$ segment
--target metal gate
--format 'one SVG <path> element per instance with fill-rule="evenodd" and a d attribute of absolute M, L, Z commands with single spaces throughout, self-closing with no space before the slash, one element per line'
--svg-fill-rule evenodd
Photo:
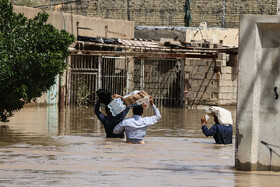
<path fill-rule="evenodd" d="M 127 65 L 126 58 L 118 57 L 95 56 L 89 55 L 70 55 L 70 68 L 68 74 L 68 103 L 73 105 L 77 104 L 79 105 L 91 103 L 95 102 L 96 95 L 95 92 L 101 88 L 106 89 L 112 92 L 121 95 L 125 95 L 124 91 L 126 86 L 127 76 Z"/>
<path fill-rule="evenodd" d="M 100 60 L 101 64 L 99 64 L 100 70 L 99 68 L 100 74 L 99 72 L 100 77 L 99 82 L 100 88 L 108 90 L 114 94 L 125 95 L 127 94 L 127 80 L 128 66 L 128 62 L 127 58 L 123 57 L 113 57 L 103 56 L 101 61 L 101 58 Z"/>
<path fill-rule="evenodd" d="M 184 77 L 184 61 L 180 59 L 167 59 L 152 58 L 148 59 L 135 59 L 134 62 L 134 90 L 144 90 L 153 97 L 156 104 L 160 106 L 183 106 Z"/>
<path fill-rule="evenodd" d="M 94 102 L 95 95 L 94 94 L 98 87 L 97 83 L 98 73 L 98 57 L 96 56 L 82 55 L 71 55 L 70 58 L 70 69 L 68 77 L 68 87 L 68 103 L 73 104 L 78 104 L 80 105 Z"/>
<path fill-rule="evenodd" d="M 156 104 L 160 106 L 183 106 L 184 75 L 184 61 L 179 59 L 173 59 L 147 58 L 143 59 L 137 58 L 114 57 L 85 55 L 71 55 L 70 58 L 69 84 L 68 97 L 68 103 L 73 104 L 82 104 L 93 103 L 96 97 L 95 92 L 100 88 L 108 90 L 114 94 L 125 95 L 134 90 L 145 90 L 148 94 L 152 95 Z M 128 69 L 129 63 L 133 63 L 133 68 Z"/>

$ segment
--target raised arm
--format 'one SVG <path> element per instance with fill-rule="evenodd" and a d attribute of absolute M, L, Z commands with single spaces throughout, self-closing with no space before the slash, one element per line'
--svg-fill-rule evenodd
<path fill-rule="evenodd" d="M 94 111 L 99 120 L 102 122 L 106 119 L 103 118 L 105 117 L 100 111 L 100 102 L 98 99 L 95 106 L 95 110 Z"/>
<path fill-rule="evenodd" d="M 203 126 L 202 124 L 202 129 L 203 133 L 207 136 L 213 136 L 216 132 L 217 128 L 216 125 L 213 125 L 209 130 L 208 128 L 205 124 Z"/>
<path fill-rule="evenodd" d="M 143 118 L 144 121 L 146 126 L 154 125 L 154 124 L 158 122 L 161 117 L 161 115 L 157 107 L 153 104 L 152 107 L 153 107 L 154 115 L 152 116 Z"/>
<path fill-rule="evenodd" d="M 129 111 L 130 108 L 128 106 L 125 110 L 116 116 L 121 122 L 125 117 Z"/>

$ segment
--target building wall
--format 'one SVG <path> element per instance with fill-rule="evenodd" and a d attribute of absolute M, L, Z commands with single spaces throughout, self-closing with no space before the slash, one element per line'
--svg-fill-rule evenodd
<path fill-rule="evenodd" d="M 237 55 L 228 55 L 224 53 L 220 53 L 216 61 L 216 68 L 217 72 L 214 72 L 215 63 L 214 63 L 213 59 L 186 59 L 185 66 L 185 93 L 184 91 L 185 104 L 186 106 L 203 105 L 236 105 L 237 99 L 237 86 L 238 64 Z M 219 44 L 222 39 L 223 46 L 237 47 L 238 45 L 239 33 L 238 29 L 208 28 L 201 29 L 197 28 L 186 28 L 186 41 L 189 42 L 193 40 L 197 42 L 205 40 L 213 44 Z"/>
<path fill-rule="evenodd" d="M 237 112 L 237 118 L 236 159 L 236 168 L 240 170 L 263 170 L 280 171 L 279 148 L 279 143 L 280 139 L 279 135 L 280 127 L 277 122 L 280 116 L 279 88 L 280 84 L 280 50 L 280 16 L 241 16 L 239 55 L 238 93 Z"/>
<path fill-rule="evenodd" d="M 205 39 L 212 42 L 212 43 L 219 44 L 220 44 L 221 39 L 224 46 L 236 47 L 238 46 L 239 34 L 239 29 L 229 28 L 187 28 L 185 32 L 186 32 L 186 42 L 190 42 L 192 40 L 201 40 Z"/>
<path fill-rule="evenodd" d="M 55 4 L 68 1 L 62 0 L 30 0 L 27 2 L 33 2 L 33 6 L 47 5 L 41 7 L 55 10 L 59 10 L 67 12 L 87 16 L 91 16 L 108 19 L 121 19 L 134 21 L 136 25 L 155 26 L 184 26 L 184 19 L 185 13 L 183 10 L 183 5 L 185 4 L 185 0 L 116 0 L 112 1 L 104 0 L 91 0 L 93 1 L 81 0 L 74 3 L 59 5 Z M 239 24 L 239 16 L 247 14 L 258 15 L 273 15 L 277 14 L 277 5 L 279 0 L 236 0 L 232 1 L 214 0 L 211 1 L 207 0 L 191 0 L 190 9 L 192 20 L 190 26 L 197 27 L 199 26 L 201 22 L 207 22 L 208 27 L 238 28 Z M 25 0 L 13 0 L 14 3 L 19 3 Z M 52 8 L 50 6 L 52 1 Z"/>
<path fill-rule="evenodd" d="M 217 72 L 214 72 L 215 62 L 211 59 L 186 59 L 185 64 L 185 90 L 184 92 L 185 106 L 189 107 L 193 107 L 199 105 L 236 105 L 237 99 L 237 68 L 236 59 L 232 58 L 224 53 L 220 53 L 216 62 L 216 66 Z"/>
<path fill-rule="evenodd" d="M 88 17 L 80 15 L 72 15 L 67 13 L 63 13 L 59 11 L 46 11 L 50 16 L 47 22 L 54 26 L 58 29 L 64 29 L 70 33 L 73 33 L 76 37 L 77 31 L 77 22 L 79 22 L 79 27 L 87 27 L 93 30 L 79 30 L 79 34 L 82 35 L 95 37 L 98 36 L 105 37 L 106 35 L 105 30 L 105 26 L 108 26 L 108 30 L 113 32 L 123 34 L 121 35 L 118 35 L 110 33 L 107 33 L 107 37 L 125 38 L 129 39 L 134 37 L 134 29 L 135 25 L 134 22 L 125 20 L 104 19 L 93 17 Z M 39 12 L 43 12 L 43 10 L 36 8 L 32 8 L 20 6 L 14 6 L 14 11 L 17 13 L 23 13 L 26 17 L 31 18 L 38 14 Z M 126 35 L 123 37 L 122 35 Z"/>

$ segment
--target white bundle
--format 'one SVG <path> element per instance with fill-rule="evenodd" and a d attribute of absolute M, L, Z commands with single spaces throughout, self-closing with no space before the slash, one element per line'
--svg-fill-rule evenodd
<path fill-rule="evenodd" d="M 206 111 L 207 113 L 216 115 L 220 124 L 223 125 L 233 125 L 233 122 L 231 112 L 221 107 L 212 106 L 206 109 Z"/>

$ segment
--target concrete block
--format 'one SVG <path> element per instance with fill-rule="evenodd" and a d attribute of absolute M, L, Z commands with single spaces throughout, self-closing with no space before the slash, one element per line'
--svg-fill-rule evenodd
<path fill-rule="evenodd" d="M 232 99 L 235 104 L 237 99 L 237 94 L 238 93 L 234 92 L 232 94 Z"/>
<path fill-rule="evenodd" d="M 226 66 L 226 62 L 221 60 L 216 60 L 216 66 L 220 67 L 225 66 Z"/>
<path fill-rule="evenodd" d="M 209 79 L 215 79 L 215 73 L 213 71 L 209 71 L 207 74 L 206 78 Z"/>
<path fill-rule="evenodd" d="M 223 67 L 221 67 L 221 73 L 224 74 L 232 74 L 232 69 L 234 68 L 227 66 Z"/>
<path fill-rule="evenodd" d="M 200 85 L 196 86 L 192 86 L 191 88 L 191 91 L 195 92 L 199 92 L 197 91 L 201 92 L 204 91 L 204 87 Z"/>
<path fill-rule="evenodd" d="M 219 99 L 224 100 L 231 100 L 232 98 L 232 93 L 220 93 L 219 95 Z"/>
<path fill-rule="evenodd" d="M 189 82 L 192 88 L 192 86 L 197 86 L 198 84 L 197 80 L 195 79 L 189 79 Z"/>
<path fill-rule="evenodd" d="M 220 93 L 233 93 L 233 88 L 231 87 L 220 87 L 219 89 Z"/>
<path fill-rule="evenodd" d="M 219 88 L 218 87 L 208 86 L 207 88 L 207 92 L 212 92 L 219 93 Z"/>
<path fill-rule="evenodd" d="M 227 54 L 225 53 L 219 53 L 218 55 L 218 59 L 224 61 L 227 59 Z"/>
<path fill-rule="evenodd" d="M 218 84 L 220 87 L 232 87 L 232 82 L 229 80 L 220 80 Z"/>
<path fill-rule="evenodd" d="M 238 82 L 237 79 L 233 81 L 232 80 L 232 85 L 233 87 L 237 87 L 238 86 Z"/>
<path fill-rule="evenodd" d="M 211 94 L 206 92 L 204 92 L 203 95 L 202 99 L 205 100 L 210 100 L 211 98 Z"/>
<path fill-rule="evenodd" d="M 214 87 L 218 87 L 218 81 L 214 80 L 211 80 L 210 83 L 210 85 Z"/>
<path fill-rule="evenodd" d="M 198 66 L 194 65 L 192 66 L 191 64 L 190 66 L 186 66 L 185 69 L 186 72 L 194 73 L 199 71 L 197 70 L 199 69 Z"/>
<path fill-rule="evenodd" d="M 209 67 L 205 66 L 199 66 L 198 68 L 198 72 L 201 73 L 205 73 L 209 71 Z M 211 70 L 211 69 L 210 68 L 210 70 Z"/>
<path fill-rule="evenodd" d="M 208 66 L 214 67 L 215 65 L 214 61 L 212 60 L 207 60 L 206 63 L 207 66 L 210 67 Z"/>
<path fill-rule="evenodd" d="M 213 99 L 218 100 L 219 98 L 219 94 L 217 93 L 213 93 L 215 92 L 211 93 L 211 99 Z"/>
<path fill-rule="evenodd" d="M 196 66 L 205 66 L 208 64 L 205 62 L 208 62 L 202 59 L 198 59 L 200 60 L 195 60 L 191 61 L 191 65 Z"/>
<path fill-rule="evenodd" d="M 191 60 L 189 64 L 192 66 L 197 66 L 198 60 L 196 58 L 195 60 Z"/>
<path fill-rule="evenodd" d="M 221 74 L 221 79 L 224 80 L 230 80 L 232 83 L 231 78 L 232 80 L 232 75 L 230 74 Z"/>
<path fill-rule="evenodd" d="M 220 99 L 219 101 L 218 99 L 218 105 L 232 105 L 233 102 L 234 104 L 233 100 L 224 100 Z"/>
<path fill-rule="evenodd" d="M 205 74 L 203 73 L 195 73 L 197 74 L 192 74 L 192 78 L 197 79 L 205 79 Z"/>

